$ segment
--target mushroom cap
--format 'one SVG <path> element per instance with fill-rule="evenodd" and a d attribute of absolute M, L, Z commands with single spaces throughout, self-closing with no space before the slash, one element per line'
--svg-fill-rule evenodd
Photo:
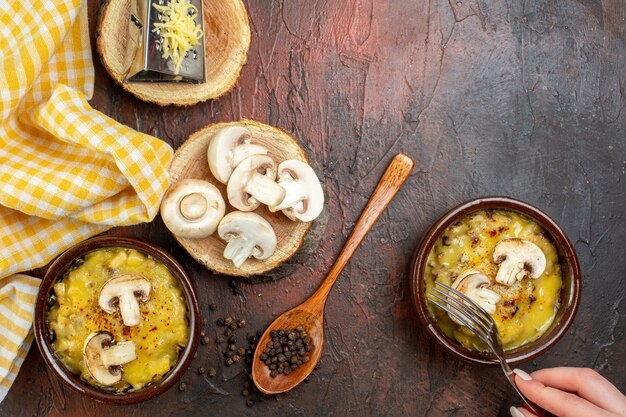
<path fill-rule="evenodd" d="M 131 341 L 114 344 L 113 336 L 110 332 L 104 331 L 99 331 L 90 334 L 85 341 L 83 349 L 83 357 L 86 368 L 88 372 L 96 381 L 104 386 L 110 386 L 115 384 L 121 380 L 123 372 L 121 366 L 122 365 L 136 359 L 135 343 Z"/>
<path fill-rule="evenodd" d="M 139 302 L 145 302 L 150 298 L 151 292 L 151 283 L 144 276 L 137 274 L 122 274 L 113 276 L 102 286 L 98 299 L 99 305 L 105 312 L 113 314 L 119 307 L 125 326 L 135 326 L 139 324 L 141 319 L 139 307 Z"/>
<path fill-rule="evenodd" d="M 178 237 L 196 239 L 207 237 L 214 233 L 225 212 L 225 202 L 219 190 L 209 182 L 197 179 L 184 179 L 170 186 L 163 197 L 160 209 L 161 216 L 167 228 Z"/>
<path fill-rule="evenodd" d="M 228 181 L 227 188 L 227 195 L 229 203 L 238 210 L 246 212 L 255 210 L 261 203 L 251 193 L 266 194 L 273 191 L 269 189 L 270 186 L 277 187 L 278 191 L 282 191 L 282 195 L 277 195 L 279 202 L 284 198 L 284 189 L 274 182 L 276 175 L 276 165 L 274 161 L 271 157 L 264 155 L 254 155 L 243 160 L 233 171 Z"/>
<path fill-rule="evenodd" d="M 218 227 L 218 235 L 224 240 L 228 241 L 241 236 L 256 243 L 252 255 L 259 260 L 267 259 L 274 253 L 277 243 L 277 239 L 271 224 L 258 214 L 247 212 L 234 211 L 228 214 L 223 218 Z"/>
<path fill-rule="evenodd" d="M 464 272 L 458 276 L 451 286 L 454 289 L 464 294 L 473 301 L 490 314 L 494 314 L 496 310 L 496 303 L 502 299 L 500 295 L 488 288 L 491 284 L 491 280 L 478 270 L 471 269 Z M 463 325 L 456 318 L 450 315 L 451 318 L 455 323 Z"/>
<path fill-rule="evenodd" d="M 521 280 L 523 276 L 528 275 L 535 279 L 540 277 L 546 269 L 546 260 L 545 255 L 541 249 L 535 244 L 527 240 L 516 238 L 508 238 L 500 241 L 496 246 L 493 253 L 493 259 L 495 263 L 500 265 L 496 278 L 497 282 L 507 285 L 512 285 L 517 280 Z"/>
<path fill-rule="evenodd" d="M 268 151 L 265 147 L 251 143 L 251 133 L 245 126 L 229 126 L 221 129 L 217 132 L 211 140 L 207 152 L 207 159 L 211 172 L 216 179 L 222 183 L 226 184 L 233 170 L 241 161 L 247 157 L 258 154 L 266 155 Z"/>
<path fill-rule="evenodd" d="M 324 193 L 319 179 L 311 166 L 299 160 L 285 160 L 279 165 L 278 169 L 279 185 L 294 182 L 290 187 L 285 186 L 287 193 L 283 202 L 278 206 L 289 219 L 306 222 L 313 221 L 319 216 L 323 209 L 324 205 Z M 297 201 L 294 200 L 288 201 L 293 195 L 297 195 Z M 283 203 L 289 204 L 289 207 L 283 207 Z"/>
<path fill-rule="evenodd" d="M 108 313 L 113 313 L 117 310 L 116 299 L 125 294 L 132 293 L 138 299 L 143 302 L 147 301 L 150 297 L 151 291 L 151 283 L 144 276 L 137 274 L 120 274 L 112 276 L 109 280 L 108 279 L 100 290 L 99 299 L 99 304 L 102 309 Z"/>

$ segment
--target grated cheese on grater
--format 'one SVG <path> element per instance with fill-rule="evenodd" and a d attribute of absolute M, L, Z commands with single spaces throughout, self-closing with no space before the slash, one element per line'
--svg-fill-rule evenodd
<path fill-rule="evenodd" d="M 170 0 L 166 5 L 152 4 L 160 14 L 160 22 L 155 22 L 153 32 L 160 31 L 162 55 L 163 59 L 171 58 L 175 66 L 174 74 L 178 74 L 186 54 L 195 46 L 200 44 L 200 39 L 203 35 L 201 26 L 194 21 L 197 15 L 197 8 L 193 5 L 189 4 L 186 0 Z"/>

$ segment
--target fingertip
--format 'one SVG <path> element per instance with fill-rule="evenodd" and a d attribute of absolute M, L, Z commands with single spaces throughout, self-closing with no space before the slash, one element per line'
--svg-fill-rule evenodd
<path fill-rule="evenodd" d="M 522 379 L 526 381 L 531 381 L 533 378 L 526 372 L 521 369 L 517 368 L 513 370 L 513 373 L 520 377 Z"/>
<path fill-rule="evenodd" d="M 522 408 L 518 408 L 514 406 L 513 406 L 511 407 L 510 408 L 510 413 L 512 417 L 537 417 L 536 415 Z"/>
<path fill-rule="evenodd" d="M 513 406 L 511 408 L 510 406 L 510 411 L 511 417 L 524 417 L 524 416 L 520 410 Z"/>

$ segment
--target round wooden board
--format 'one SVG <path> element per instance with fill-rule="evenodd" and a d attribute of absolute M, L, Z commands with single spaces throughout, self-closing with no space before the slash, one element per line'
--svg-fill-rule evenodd
<path fill-rule="evenodd" d="M 272 213 L 266 206 L 262 205 L 254 211 L 263 217 L 272 225 L 277 237 L 277 249 L 271 257 L 262 261 L 252 258 L 246 261 L 239 269 L 235 268 L 231 261 L 224 258 L 223 253 L 226 243 L 215 233 L 210 237 L 202 239 L 188 239 L 176 237 L 179 243 L 199 262 L 212 271 L 226 275 L 246 277 L 256 275 L 267 275 L 274 280 L 290 272 L 294 268 L 281 268 L 278 273 L 270 273 L 294 255 L 303 245 L 305 238 L 313 223 L 293 222 L 280 212 Z M 277 165 L 288 159 L 295 159 L 310 163 L 306 153 L 290 135 L 279 129 L 252 120 L 241 120 L 241 121 L 211 125 L 191 135 L 185 143 L 176 151 L 170 168 L 171 184 L 186 178 L 203 179 L 217 186 L 226 202 L 226 214 L 235 210 L 227 201 L 226 186 L 215 179 L 210 171 L 207 160 L 207 152 L 210 141 L 216 132 L 225 127 L 233 125 L 244 125 L 250 130 L 253 142 L 266 147 Z M 327 220 L 326 208 L 321 216 L 315 221 L 316 229 L 314 242 L 308 242 L 304 251 L 306 255 L 314 250 Z"/>
<path fill-rule="evenodd" d="M 123 82 L 132 62 L 133 39 L 129 39 L 130 9 L 132 0 L 108 0 L 102 6 L 96 33 L 96 45 L 103 65 L 114 80 L 126 90 L 142 100 L 162 105 L 190 105 L 218 97 L 230 90 L 238 80 L 242 67 L 246 63 L 250 40 L 250 28 L 246 8 L 241 0 L 203 0 L 206 82 L 199 84 L 175 83 Z"/>

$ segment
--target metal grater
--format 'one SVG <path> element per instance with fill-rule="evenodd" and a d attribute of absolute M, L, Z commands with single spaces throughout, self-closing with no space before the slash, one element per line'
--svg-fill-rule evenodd
<path fill-rule="evenodd" d="M 175 65 L 170 58 L 166 60 L 162 58 L 161 44 L 162 40 L 159 31 L 153 32 L 155 22 L 160 22 L 162 15 L 153 7 L 153 3 L 161 5 L 168 5 L 170 1 L 178 1 L 176 0 L 138 0 L 131 7 L 129 30 L 129 43 L 131 48 L 135 44 L 134 58 L 127 75 L 125 81 L 130 82 L 174 82 L 201 83 L 205 82 L 205 67 L 204 36 L 200 39 L 200 43 L 187 53 L 178 75 L 174 74 Z M 198 13 L 195 21 L 200 24 L 204 34 L 203 0 L 180 0 L 196 6 Z"/>

